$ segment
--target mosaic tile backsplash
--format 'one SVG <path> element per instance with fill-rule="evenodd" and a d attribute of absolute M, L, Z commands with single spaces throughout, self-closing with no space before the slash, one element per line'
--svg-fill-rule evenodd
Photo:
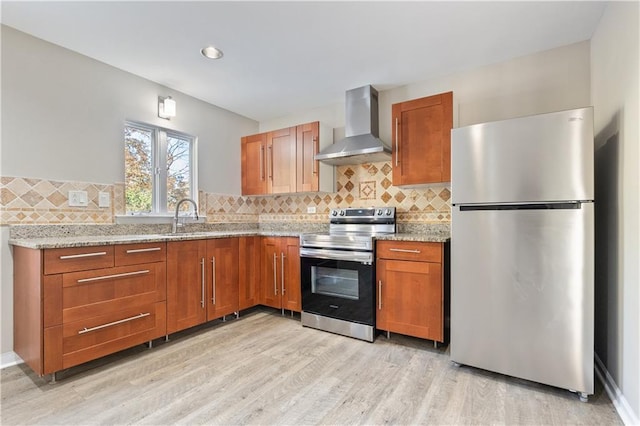
<path fill-rule="evenodd" d="M 420 188 L 401 188 L 392 186 L 392 168 L 389 162 L 336 167 L 336 193 L 309 193 L 260 196 L 239 196 L 215 194 L 199 191 L 199 212 L 206 212 L 207 222 L 214 223 L 325 222 L 330 208 L 343 207 L 395 206 L 399 223 L 449 223 L 451 218 L 450 184 L 435 184 Z M 27 224 L 113 224 L 115 215 L 124 215 L 124 183 L 102 184 L 78 182 L 65 182 L 19 177 L 2 177 L 0 181 L 0 225 Z M 67 200 L 69 190 L 83 190 L 88 192 L 89 203 L 88 207 L 69 207 Z M 99 191 L 110 193 L 111 199 L 110 208 L 100 208 L 97 203 Z M 307 207 L 316 207 L 316 214 L 307 214 Z"/>

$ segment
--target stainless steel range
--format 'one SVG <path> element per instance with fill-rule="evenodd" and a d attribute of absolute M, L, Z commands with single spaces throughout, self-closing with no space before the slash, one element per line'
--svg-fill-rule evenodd
<path fill-rule="evenodd" d="M 303 325 L 372 342 L 374 338 L 375 324 L 375 267 L 374 236 L 396 232 L 396 212 L 394 207 L 362 208 L 332 209 L 329 215 L 330 220 L 329 234 L 305 234 L 300 237 L 302 308 L 301 321 Z"/>

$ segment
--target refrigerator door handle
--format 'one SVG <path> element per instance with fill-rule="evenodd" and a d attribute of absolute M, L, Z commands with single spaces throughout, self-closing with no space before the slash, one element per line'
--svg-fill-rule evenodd
<path fill-rule="evenodd" d="M 570 202 L 561 202 L 539 203 L 505 204 L 487 204 L 465 205 L 460 205 L 460 211 L 478 211 L 495 210 L 493 211 L 502 210 L 558 210 L 581 209 L 582 201 L 572 201 Z"/>

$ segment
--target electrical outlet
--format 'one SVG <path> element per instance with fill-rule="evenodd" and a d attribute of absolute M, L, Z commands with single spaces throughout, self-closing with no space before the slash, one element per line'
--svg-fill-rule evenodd
<path fill-rule="evenodd" d="M 84 207 L 88 206 L 88 198 L 87 191 L 68 191 L 68 205 L 71 207 Z"/>
<path fill-rule="evenodd" d="M 110 206 L 110 193 L 108 192 L 99 192 L 98 202 L 98 206 L 101 208 L 106 208 Z"/>
<path fill-rule="evenodd" d="M 316 207 L 314 206 L 308 206 L 307 209 L 307 213 L 310 214 L 315 214 L 316 212 Z"/>

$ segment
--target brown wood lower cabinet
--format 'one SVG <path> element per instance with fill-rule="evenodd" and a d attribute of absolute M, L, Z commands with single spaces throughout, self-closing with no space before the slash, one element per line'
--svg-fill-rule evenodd
<path fill-rule="evenodd" d="M 239 268 L 239 310 L 247 309 L 255 306 L 259 304 L 259 294 L 261 275 L 261 252 L 262 248 L 261 243 L 261 237 L 257 236 L 252 236 L 248 237 L 239 237 L 239 256 L 238 260 Z"/>
<path fill-rule="evenodd" d="M 300 262 L 299 251 L 299 239 L 290 237 L 262 237 L 262 276 L 260 304 L 276 308 L 298 312 L 301 312 Z"/>
<path fill-rule="evenodd" d="M 14 350 L 38 375 L 49 374 L 218 318 L 261 304 L 291 311 L 301 312 L 300 270 L 298 237 L 255 237 L 210 239 L 40 250 L 14 246 Z"/>
<path fill-rule="evenodd" d="M 166 335 L 166 243 L 147 243 L 117 246 L 106 246 L 35 250 L 21 247 L 14 247 L 14 350 L 38 375 L 49 374 Z"/>
<path fill-rule="evenodd" d="M 167 243 L 167 334 L 173 333 L 238 311 L 239 302 L 238 289 L 238 255 L 239 249 L 238 238 L 224 238 L 220 239 L 181 241 L 171 241 Z"/>
<path fill-rule="evenodd" d="M 444 342 L 444 304 L 443 243 L 404 242 L 390 241 L 378 241 L 376 274 L 377 282 L 377 316 L 376 321 L 378 329 L 427 339 L 437 342 Z"/>

